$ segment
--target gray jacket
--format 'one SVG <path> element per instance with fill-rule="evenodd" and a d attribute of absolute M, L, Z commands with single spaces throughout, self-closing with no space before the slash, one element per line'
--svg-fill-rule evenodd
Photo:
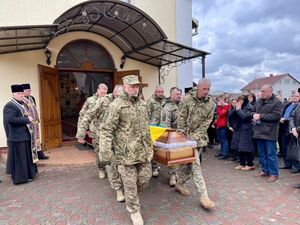
<path fill-rule="evenodd" d="M 260 120 L 259 122 L 254 124 L 253 129 L 253 138 L 269 140 L 274 140 L 275 142 L 278 138 L 279 125 L 279 121 L 281 118 L 283 109 L 283 105 L 279 99 L 273 94 L 270 98 L 266 99 L 260 99 L 258 100 L 253 108 L 254 113 L 259 113 L 260 115 Z"/>

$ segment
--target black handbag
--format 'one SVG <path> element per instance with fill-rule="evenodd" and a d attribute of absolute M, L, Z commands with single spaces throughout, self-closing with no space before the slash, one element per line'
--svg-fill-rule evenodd
<path fill-rule="evenodd" d="M 300 161 L 300 146 L 298 142 L 298 139 L 294 136 L 292 134 L 289 142 L 287 146 L 286 160 L 295 161 Z"/>

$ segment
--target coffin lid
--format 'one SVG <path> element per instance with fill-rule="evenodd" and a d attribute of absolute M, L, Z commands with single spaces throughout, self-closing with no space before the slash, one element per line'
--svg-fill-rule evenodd
<path fill-rule="evenodd" d="M 187 142 L 191 140 L 187 138 L 187 137 L 177 132 L 176 131 L 175 129 L 167 128 L 165 132 L 155 141 L 160 142 L 167 144 L 183 142 Z"/>

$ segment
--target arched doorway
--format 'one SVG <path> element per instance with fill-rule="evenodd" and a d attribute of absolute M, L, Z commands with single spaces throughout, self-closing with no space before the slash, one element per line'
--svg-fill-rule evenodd
<path fill-rule="evenodd" d="M 78 41 L 71 42 L 62 48 L 57 57 L 56 67 L 59 72 L 60 99 L 61 115 L 62 137 L 63 142 L 76 140 L 75 137 L 77 129 L 77 123 L 79 111 L 87 98 L 93 95 L 96 91 L 99 83 L 105 83 L 108 87 L 108 92 L 111 92 L 113 87 L 114 76 L 115 67 L 112 58 L 107 50 L 97 43 L 87 40 L 76 40 Z"/>

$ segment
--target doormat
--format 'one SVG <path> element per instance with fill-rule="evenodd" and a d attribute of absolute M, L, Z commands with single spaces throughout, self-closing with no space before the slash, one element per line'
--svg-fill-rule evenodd
<path fill-rule="evenodd" d="M 93 147 L 87 144 L 85 145 L 78 143 L 80 144 L 75 144 L 75 147 L 80 151 L 94 150 L 93 149 Z"/>

